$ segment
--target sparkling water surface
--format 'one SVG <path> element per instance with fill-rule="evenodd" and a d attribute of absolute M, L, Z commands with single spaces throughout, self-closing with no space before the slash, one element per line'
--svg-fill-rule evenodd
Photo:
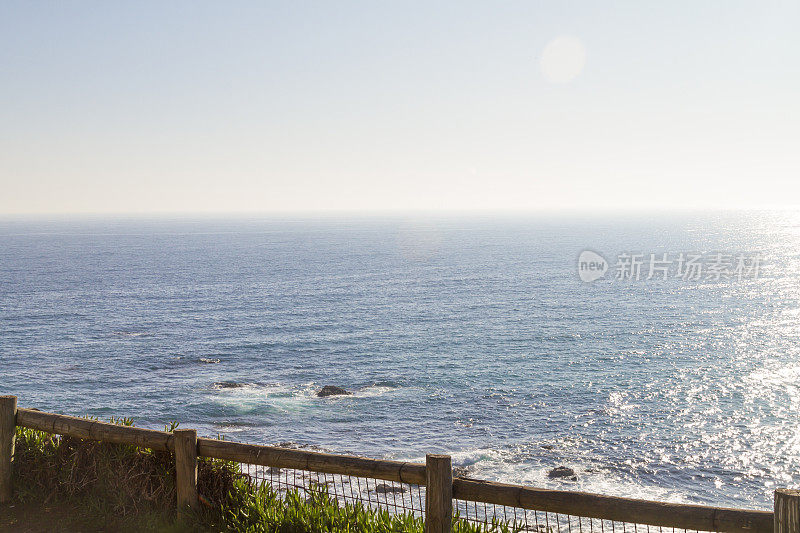
<path fill-rule="evenodd" d="M 770 509 L 773 488 L 800 484 L 800 436 L 797 411 L 800 394 L 800 217 L 790 212 L 617 214 L 611 215 L 314 218 L 232 219 L 0 219 L 0 393 L 17 395 L 21 406 L 76 415 L 133 416 L 139 426 L 159 428 L 172 419 L 205 435 L 257 443 L 281 443 L 377 457 L 421 460 L 426 452 L 447 453 L 472 477 L 637 497 Z M 617 281 L 612 270 L 593 284 L 579 281 L 575 261 L 584 249 L 599 251 L 613 263 L 618 253 L 760 252 L 763 259 L 759 279 L 712 281 L 659 280 Z M 546 472 L 562 463 L 577 470 L 577 481 L 549 480 Z M 314 393 L 325 384 L 343 386 L 354 395 L 319 399 Z"/>

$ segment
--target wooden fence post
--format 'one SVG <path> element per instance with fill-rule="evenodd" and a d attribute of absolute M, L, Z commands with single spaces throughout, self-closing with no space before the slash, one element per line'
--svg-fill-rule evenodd
<path fill-rule="evenodd" d="M 184 429 L 173 431 L 175 449 L 176 475 L 177 509 L 179 520 L 184 520 L 190 516 L 192 512 L 198 510 L 199 506 L 197 487 L 197 435 L 195 430 Z"/>
<path fill-rule="evenodd" d="M 800 533 L 800 490 L 786 489 L 777 489 L 774 493 L 774 533 Z"/>
<path fill-rule="evenodd" d="M 425 533 L 450 533 L 452 521 L 452 473 L 450 456 L 427 454 L 426 459 L 426 499 L 425 522 Z"/>
<path fill-rule="evenodd" d="M 16 427 L 17 397 L 13 396 L 0 396 L 0 503 L 6 503 L 11 500 L 13 495 L 12 486 L 12 461 L 14 454 Z"/>

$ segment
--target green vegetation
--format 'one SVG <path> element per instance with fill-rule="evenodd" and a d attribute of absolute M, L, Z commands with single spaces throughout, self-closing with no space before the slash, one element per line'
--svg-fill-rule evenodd
<path fill-rule="evenodd" d="M 174 459 L 171 454 L 142 450 L 133 446 L 102 443 L 52 435 L 47 433 L 18 427 L 13 472 L 16 503 L 26 509 L 34 509 L 37 504 L 52 509 L 54 525 L 65 531 L 81 530 L 166 531 L 174 519 L 175 486 L 174 481 Z M 130 419 L 111 419 L 114 424 L 133 425 Z M 30 517 L 40 522 L 49 518 Z M 22 516 L 22 526 L 28 516 Z"/>
<path fill-rule="evenodd" d="M 20 516 L 6 526 L 21 530 L 28 520 L 30 531 L 231 531 L 251 533 L 340 532 L 393 533 L 423 533 L 423 520 L 410 514 L 396 515 L 356 503 L 343 506 L 328 494 L 326 485 L 315 486 L 306 491 L 293 491 L 281 496 L 268 485 L 255 486 L 242 474 L 237 463 L 200 458 L 198 466 L 198 490 L 202 497 L 202 510 L 187 524 L 176 524 L 174 458 L 171 453 L 145 450 L 133 446 L 102 443 L 52 435 L 18 427 L 14 467 L 15 505 Z M 519 529 L 505 524 L 496 523 L 488 527 L 481 527 L 456 519 L 453 530 L 457 533 L 480 533 L 484 531 L 510 533 Z M 111 419 L 116 424 L 133 425 L 130 419 Z M 42 523 L 42 529 L 31 528 L 31 523 Z M 48 512 L 36 512 L 37 507 Z"/>

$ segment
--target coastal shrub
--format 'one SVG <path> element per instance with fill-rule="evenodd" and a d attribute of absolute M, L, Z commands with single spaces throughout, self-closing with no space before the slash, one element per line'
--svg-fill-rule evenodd
<path fill-rule="evenodd" d="M 198 459 L 198 491 L 201 496 L 201 509 L 188 524 L 175 524 L 175 470 L 173 453 L 156 452 L 129 445 L 112 444 L 57 436 L 25 428 L 18 428 L 13 472 L 16 500 L 25 505 L 52 505 L 68 510 L 69 519 L 79 522 L 77 529 L 120 531 L 231 531 L 247 533 L 308 533 L 317 532 L 424 533 L 423 519 L 410 513 L 397 515 L 357 503 L 344 505 L 329 495 L 326 485 L 313 486 L 303 491 L 296 490 L 280 495 L 267 484 L 254 484 L 241 472 L 239 463 L 205 458 Z M 509 524 L 496 522 L 488 525 L 477 525 L 455 518 L 453 528 L 454 533 L 513 533 L 520 529 Z M 131 419 L 112 419 L 113 423 L 131 426 Z M 173 424 L 164 429 L 170 431 L 178 425 Z"/>
<path fill-rule="evenodd" d="M 100 524 L 130 521 L 134 518 L 157 522 L 173 522 L 175 494 L 174 458 L 171 453 L 146 450 L 130 445 L 106 443 L 55 435 L 25 428 L 17 428 L 13 473 L 16 499 L 23 504 L 35 503 L 67 506 L 80 516 L 90 518 Z M 111 418 L 112 423 L 129 426 L 133 424 L 131 419 Z"/>
<path fill-rule="evenodd" d="M 292 490 L 281 497 L 267 484 L 259 487 L 240 490 L 236 493 L 244 498 L 224 508 L 224 524 L 232 530 L 250 533 L 340 532 L 411 533 L 422 533 L 424 528 L 423 520 L 410 514 L 394 515 L 385 510 L 378 510 L 367 507 L 359 503 L 340 505 L 335 498 L 330 497 L 325 486 L 312 487 L 307 491 Z"/>

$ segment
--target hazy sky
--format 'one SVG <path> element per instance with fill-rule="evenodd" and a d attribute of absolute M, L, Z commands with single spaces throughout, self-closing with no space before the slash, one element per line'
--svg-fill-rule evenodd
<path fill-rule="evenodd" d="M 534 209 L 628 207 L 787 205 L 800 203 L 800 2 L 611 2 L 463 1 L 448 2 L 176 2 L 4 1 L 0 14 L 0 213 L 195 212 L 439 209 Z"/>

